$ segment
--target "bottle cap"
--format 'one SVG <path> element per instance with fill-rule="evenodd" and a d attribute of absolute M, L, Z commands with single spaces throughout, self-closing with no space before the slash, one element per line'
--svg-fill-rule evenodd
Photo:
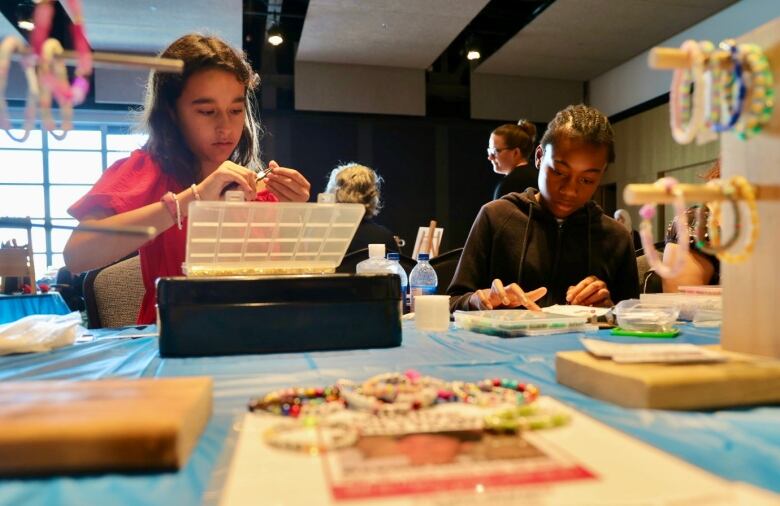
<path fill-rule="evenodd" d="M 396 252 L 388 252 L 387 255 L 387 259 L 390 260 L 400 260 L 400 254 Z"/>
<path fill-rule="evenodd" d="M 419 253 L 418 256 L 418 261 L 428 261 L 429 259 L 429 254 L 427 253 Z"/>
<path fill-rule="evenodd" d="M 385 258 L 385 244 L 369 244 L 368 248 L 369 252 L 369 258 Z"/>

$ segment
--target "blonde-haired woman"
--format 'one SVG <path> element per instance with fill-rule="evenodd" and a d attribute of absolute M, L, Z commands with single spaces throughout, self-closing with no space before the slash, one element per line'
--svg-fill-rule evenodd
<path fill-rule="evenodd" d="M 387 228 L 375 222 L 374 218 L 378 215 L 382 207 L 381 194 L 381 186 L 384 179 L 372 169 L 366 166 L 352 162 L 333 168 L 329 176 L 325 192 L 335 194 L 336 203 L 358 203 L 365 206 L 366 212 L 346 253 L 368 248 L 368 244 L 385 244 L 387 251 L 399 251 L 393 233 Z"/>

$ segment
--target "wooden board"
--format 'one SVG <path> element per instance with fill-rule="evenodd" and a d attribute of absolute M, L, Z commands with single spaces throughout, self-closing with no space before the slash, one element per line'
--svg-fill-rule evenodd
<path fill-rule="evenodd" d="M 110 471 L 128 471 L 173 470 L 183 466 L 210 417 L 212 400 L 212 380 L 206 377 L 167 379 L 119 379 L 75 382 L 47 381 L 0 383 L 0 476 Z"/>
<path fill-rule="evenodd" d="M 684 410 L 780 403 L 780 360 L 726 352 L 730 360 L 723 363 L 693 364 L 618 364 L 608 359 L 601 359 L 583 351 L 569 351 L 556 353 L 556 374 L 558 382 L 593 397 L 627 407 Z"/>

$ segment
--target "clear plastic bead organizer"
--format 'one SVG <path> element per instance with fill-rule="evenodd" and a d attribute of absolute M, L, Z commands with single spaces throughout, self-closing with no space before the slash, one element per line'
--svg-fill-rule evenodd
<path fill-rule="evenodd" d="M 186 253 L 183 271 L 187 276 L 235 276 L 333 273 L 342 260 L 364 214 L 364 206 L 355 204 L 292 203 L 196 201 L 190 204 L 188 216 Z"/>
<path fill-rule="evenodd" d="M 588 321 L 588 317 L 561 315 L 525 310 L 485 310 L 481 311 L 455 311 L 454 315 L 455 323 L 458 327 L 480 333 L 506 337 L 544 335 L 548 334 L 583 331 Z"/>

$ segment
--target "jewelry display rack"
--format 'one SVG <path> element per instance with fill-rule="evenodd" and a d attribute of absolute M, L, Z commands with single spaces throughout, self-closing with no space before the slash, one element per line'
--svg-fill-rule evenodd
<path fill-rule="evenodd" d="M 752 253 L 741 262 L 721 262 L 721 277 L 724 308 L 719 349 L 729 358 L 726 362 L 712 364 L 619 364 L 579 351 L 560 352 L 555 359 L 558 382 L 592 396 L 629 407 L 672 409 L 695 409 L 776 403 L 780 402 L 780 337 L 777 314 L 780 297 L 780 265 L 777 261 L 778 234 L 780 214 L 780 114 L 773 114 L 759 132 L 746 140 L 730 129 L 721 134 L 721 164 L 723 181 L 740 175 L 750 182 L 761 228 L 751 247 Z M 780 76 L 780 19 L 776 19 L 735 40 L 740 44 L 751 43 L 761 47 L 775 76 Z M 744 191 L 738 190 L 728 197 L 719 185 L 708 184 L 699 185 L 680 184 L 674 190 L 689 204 L 721 201 L 728 198 L 745 199 Z M 625 187 L 624 198 L 628 204 L 668 203 L 677 198 L 661 185 L 636 184 Z M 669 69 L 691 64 L 689 54 L 679 49 L 657 48 L 650 53 L 650 66 Z M 729 236 L 734 227 L 734 216 L 725 207 L 721 236 Z M 729 53 L 714 51 L 709 55 L 726 65 Z M 777 79 L 773 82 L 774 97 L 780 93 L 780 86 Z"/>

